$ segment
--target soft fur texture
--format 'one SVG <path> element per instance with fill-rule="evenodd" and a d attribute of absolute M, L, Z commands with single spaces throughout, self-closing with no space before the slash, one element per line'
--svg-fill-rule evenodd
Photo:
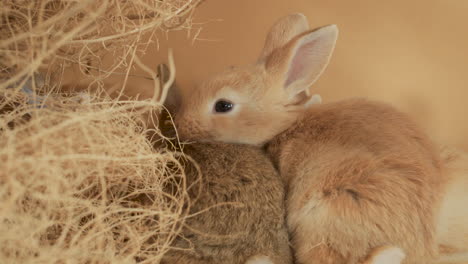
<path fill-rule="evenodd" d="M 289 212 L 288 221 L 299 263 L 314 263 L 309 261 L 313 259 L 319 263 L 357 263 L 370 249 L 383 244 L 399 245 L 408 254 L 405 263 L 429 263 L 438 255 L 435 240 L 435 219 L 444 182 L 437 153 L 428 140 L 407 117 L 388 106 L 363 100 L 350 100 L 313 107 L 292 127 L 274 138 L 267 150 L 278 165 L 282 176 L 288 182 L 289 194 L 287 203 Z"/>
<path fill-rule="evenodd" d="M 261 150 L 252 146 L 218 143 L 192 144 L 184 147 L 184 152 L 194 159 L 199 166 L 201 174 L 200 179 L 198 171 L 191 163 L 187 162 L 187 184 L 192 201 L 191 212 L 195 215 L 187 219 L 181 238 L 173 245 L 181 250 L 174 250 L 167 254 L 163 263 L 194 264 L 217 264 L 221 263 L 232 264 L 244 264 L 250 258 L 252 263 L 268 263 L 287 264 L 292 262 L 285 220 L 284 191 L 284 186 L 280 177 L 271 162 Z M 192 251 L 182 250 L 191 248 Z"/>
<path fill-rule="evenodd" d="M 270 31 L 265 48 L 256 64 L 241 68 L 234 68 L 218 75 L 195 90 L 182 102 L 175 121 L 182 139 L 213 140 L 258 145 L 268 144 L 267 150 L 288 186 L 287 206 L 288 222 L 298 263 L 359 263 L 373 248 L 388 245 L 400 246 L 407 256 L 403 263 L 433 263 L 437 261 L 439 246 L 444 248 L 443 253 L 455 253 L 466 249 L 468 245 L 464 244 L 468 233 L 468 213 L 453 213 L 450 208 L 461 208 L 466 197 L 453 182 L 464 182 L 468 174 L 446 168 L 452 165 L 443 160 L 426 135 L 404 114 L 384 104 L 358 99 L 320 105 L 311 105 L 314 99 L 309 90 L 310 85 L 317 79 L 327 64 L 334 47 L 338 29 L 334 25 L 308 31 L 307 22 L 304 16 L 295 14 L 279 20 Z M 219 98 L 233 103 L 234 109 L 226 113 L 215 113 L 213 106 Z M 458 232 L 453 231 L 455 225 Z"/>

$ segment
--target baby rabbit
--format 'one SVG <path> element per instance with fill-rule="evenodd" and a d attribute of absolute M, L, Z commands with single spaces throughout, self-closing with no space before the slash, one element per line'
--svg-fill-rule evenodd
<path fill-rule="evenodd" d="M 186 161 L 187 186 L 190 186 L 189 195 L 192 201 L 190 211 L 193 215 L 188 217 L 180 239 L 175 242 L 174 247 L 179 249 L 171 250 L 165 257 L 162 263 L 193 264 L 242 264 L 246 263 L 257 264 L 265 263 L 292 264 L 292 259 L 285 219 L 284 186 L 280 177 L 271 162 L 261 150 L 251 146 L 220 143 L 196 143 L 184 146 L 183 152 L 194 159 L 198 165 L 201 173 L 201 177 L 192 163 Z"/>
<path fill-rule="evenodd" d="M 386 245 L 394 245 L 402 248 L 407 255 L 403 263 L 434 263 L 438 255 L 438 245 L 436 239 L 437 221 L 442 199 L 448 179 L 443 172 L 444 168 L 438 152 L 427 137 L 408 116 L 385 104 L 359 99 L 354 99 L 325 104 L 314 104 L 309 88 L 318 78 L 328 63 L 336 42 L 338 30 L 336 26 L 332 25 L 309 31 L 307 19 L 302 14 L 294 14 L 281 19 L 271 28 L 260 57 L 255 64 L 241 68 L 230 69 L 210 80 L 183 98 L 175 120 L 180 138 L 203 141 L 208 140 L 264 146 L 266 151 L 274 162 L 287 186 L 287 222 L 297 263 L 302 264 L 312 263 L 349 264 L 361 262 L 371 249 Z"/>

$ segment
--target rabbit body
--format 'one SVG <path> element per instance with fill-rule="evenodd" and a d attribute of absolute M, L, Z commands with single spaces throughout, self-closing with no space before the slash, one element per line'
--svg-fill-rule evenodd
<path fill-rule="evenodd" d="M 278 166 L 281 175 L 287 181 L 288 191 L 287 205 L 288 211 L 288 222 L 298 263 L 358 263 L 372 248 L 387 244 L 400 246 L 407 256 L 403 263 L 431 263 L 437 257 L 437 249 L 435 241 L 436 219 L 445 180 L 442 176 L 442 169 L 438 154 L 428 139 L 409 118 L 389 106 L 360 99 L 354 99 L 311 107 L 292 127 L 277 136 L 269 143 L 267 151 Z"/>
<path fill-rule="evenodd" d="M 194 215 L 187 218 L 181 238 L 177 240 L 173 246 L 184 249 L 193 248 L 193 250 L 171 250 L 166 256 L 164 263 L 193 264 L 220 264 L 244 264 L 249 258 L 260 255 L 267 256 L 268 263 L 281 264 L 293 263 L 285 221 L 284 192 L 284 186 L 280 177 L 271 162 L 261 150 L 252 146 L 218 143 L 197 143 L 184 146 L 184 152 L 195 160 L 201 170 L 201 179 L 193 165 L 187 164 L 187 186 L 191 186 L 188 193 L 193 201 L 189 211 Z"/>

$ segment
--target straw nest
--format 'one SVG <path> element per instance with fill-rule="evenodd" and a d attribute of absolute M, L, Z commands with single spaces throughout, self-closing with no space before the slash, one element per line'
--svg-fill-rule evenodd
<path fill-rule="evenodd" d="M 0 8 L 0 259 L 0 263 L 157 263 L 177 236 L 187 214 L 189 204 L 184 174 L 178 153 L 162 148 L 154 148 L 154 141 L 147 135 L 155 135 L 158 140 L 162 138 L 158 129 L 150 129 L 152 121 L 147 113 L 159 112 L 167 90 L 174 77 L 161 90 L 155 77 L 154 81 L 155 97 L 145 101 L 111 99 L 104 94 L 103 80 L 114 74 L 129 75 L 133 66 L 139 66 L 150 76 L 155 76 L 154 72 L 140 63 L 139 57 L 148 45 L 155 41 L 155 31 L 189 27 L 190 15 L 199 2 L 188 0 L 33 0 L 6 0 Z M 99 89 L 100 93 L 64 93 L 62 86 L 62 74 L 70 67 L 78 67 Z"/>

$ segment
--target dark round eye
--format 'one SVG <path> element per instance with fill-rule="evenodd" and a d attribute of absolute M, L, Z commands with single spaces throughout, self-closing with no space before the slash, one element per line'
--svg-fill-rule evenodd
<path fill-rule="evenodd" d="M 215 104 L 214 108 L 215 112 L 220 113 L 225 113 L 230 111 L 233 109 L 234 105 L 233 103 L 226 100 L 218 100 Z"/>

